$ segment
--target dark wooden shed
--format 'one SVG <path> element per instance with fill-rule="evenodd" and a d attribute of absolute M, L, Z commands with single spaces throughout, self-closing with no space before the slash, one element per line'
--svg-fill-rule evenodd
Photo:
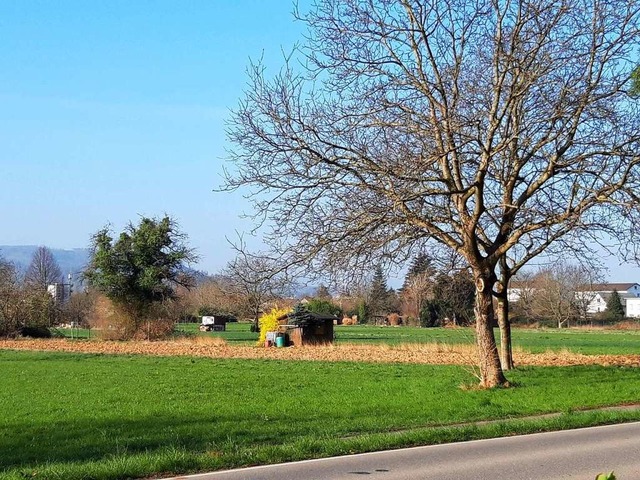
<path fill-rule="evenodd" d="M 295 311 L 283 316 L 278 319 L 282 327 L 286 328 L 286 334 L 290 343 L 295 346 L 332 344 L 334 336 L 334 323 L 338 318 L 333 315 L 296 310 Z"/>

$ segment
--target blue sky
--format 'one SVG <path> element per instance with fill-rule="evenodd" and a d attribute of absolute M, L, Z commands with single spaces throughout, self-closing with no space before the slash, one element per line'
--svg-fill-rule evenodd
<path fill-rule="evenodd" d="M 242 96 L 249 60 L 262 58 L 271 71 L 276 72 L 284 57 L 302 37 L 305 28 L 292 17 L 293 3 L 288 0 L 148 0 L 70 1 L 0 0 L 0 229 L 0 245 L 46 245 L 53 248 L 87 247 L 92 234 L 109 222 L 118 232 L 130 221 L 137 222 L 139 216 L 160 216 L 166 213 L 177 219 L 201 257 L 199 267 L 213 273 L 222 268 L 234 255 L 225 238 L 250 229 L 251 223 L 238 217 L 251 209 L 240 194 L 212 192 L 220 184 L 226 144 L 223 124 Z M 609 258 L 609 278 L 616 281 L 640 281 L 640 271 Z M 303 11 L 311 0 L 300 0 Z"/>
<path fill-rule="evenodd" d="M 225 149 L 224 121 L 242 96 L 249 60 L 262 57 L 275 70 L 282 62 L 282 51 L 288 51 L 302 38 L 303 26 L 292 17 L 293 3 L 287 0 L 63 1 L 0 0 L 0 216 L 0 245 L 41 244 L 56 248 L 87 247 L 91 234 L 109 222 L 117 232 L 129 221 L 137 221 L 140 215 L 161 217 L 165 212 L 176 218 L 201 256 L 201 268 L 213 272 L 221 268 L 233 255 L 224 237 L 249 228 L 249 222 L 238 219 L 241 213 L 250 209 L 239 194 L 213 193 L 219 184 Z"/>

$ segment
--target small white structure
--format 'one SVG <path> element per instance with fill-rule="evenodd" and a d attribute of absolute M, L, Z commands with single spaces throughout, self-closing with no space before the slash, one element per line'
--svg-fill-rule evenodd
<path fill-rule="evenodd" d="M 201 324 L 199 327 L 199 331 L 226 331 L 226 324 L 229 318 L 225 316 L 202 316 Z"/>
<path fill-rule="evenodd" d="M 626 298 L 625 307 L 625 313 L 626 317 L 631 318 L 640 318 L 640 298 L 636 297 Z"/>
<path fill-rule="evenodd" d="M 70 297 L 70 284 L 59 283 L 55 283 L 47 286 L 47 292 L 53 297 L 55 304 L 62 304 L 66 302 Z"/>

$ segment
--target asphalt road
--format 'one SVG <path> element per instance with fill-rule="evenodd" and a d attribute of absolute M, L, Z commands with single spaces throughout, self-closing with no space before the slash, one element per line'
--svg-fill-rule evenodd
<path fill-rule="evenodd" d="M 614 470 L 619 480 L 640 480 L 640 422 L 625 424 L 529 435 L 396 450 L 226 471 L 180 477 L 172 479 L 207 480 L 352 480 L 360 478 L 374 480 L 414 480 L 419 479 L 456 480 L 460 479 L 489 480 L 501 479 L 506 480 L 547 480 L 570 479 L 593 480 L 597 473 Z"/>

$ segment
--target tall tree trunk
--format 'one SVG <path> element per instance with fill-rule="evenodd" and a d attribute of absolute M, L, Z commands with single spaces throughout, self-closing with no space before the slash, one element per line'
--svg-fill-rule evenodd
<path fill-rule="evenodd" d="M 503 371 L 511 370 L 514 367 L 513 358 L 511 333 L 511 329 L 509 315 L 509 306 L 506 287 L 497 295 L 497 318 L 500 331 L 500 339 L 501 343 L 500 350 L 500 360 Z"/>
<path fill-rule="evenodd" d="M 514 366 L 513 359 L 511 329 L 509 311 L 508 288 L 512 273 L 507 261 L 507 257 L 504 256 L 499 259 L 500 276 L 495 295 L 497 302 L 497 317 L 500 333 L 500 358 L 503 371 L 511 370 Z"/>
<path fill-rule="evenodd" d="M 481 377 L 481 386 L 488 388 L 500 386 L 508 386 L 508 382 L 504 375 L 501 365 L 497 347 L 493 331 L 493 320 L 494 316 L 492 288 L 495 282 L 495 276 L 484 275 L 482 276 L 476 276 L 476 299 L 475 306 L 476 328 L 476 340 L 478 348 L 479 361 Z"/>

